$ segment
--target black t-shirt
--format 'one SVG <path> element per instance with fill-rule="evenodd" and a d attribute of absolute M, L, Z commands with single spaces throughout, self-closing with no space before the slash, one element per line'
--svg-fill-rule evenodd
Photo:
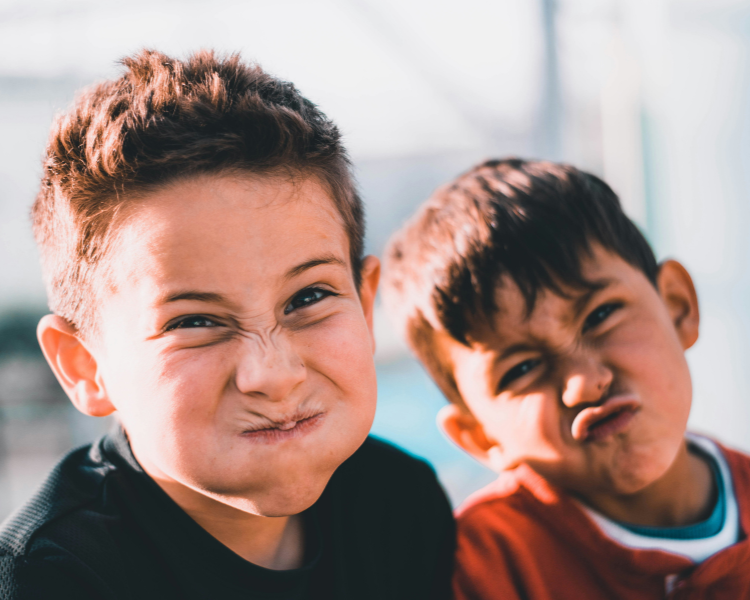
<path fill-rule="evenodd" d="M 247 562 L 211 536 L 174 503 L 141 468 L 132 455 L 125 435 L 120 431 L 67 455 L 50 475 L 36 496 L 0 527 L 0 600 L 34 600 L 69 598 L 78 600 L 153 599 L 290 600 L 318 598 L 328 600 L 408 600 L 448 598 L 455 528 L 449 505 L 430 466 L 381 441 L 371 438 L 335 472 L 319 501 L 304 513 L 307 561 L 301 569 L 273 571 Z"/>

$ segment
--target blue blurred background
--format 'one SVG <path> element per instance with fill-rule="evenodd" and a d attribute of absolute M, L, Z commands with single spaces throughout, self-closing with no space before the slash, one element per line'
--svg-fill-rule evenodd
<path fill-rule="evenodd" d="M 566 161 L 605 177 L 620 195 L 629 214 L 643 229 L 661 257 L 678 257 L 694 275 L 703 309 L 702 338 L 689 353 L 696 391 L 691 427 L 750 451 L 750 404 L 747 400 L 750 320 L 750 201 L 750 2 L 746 0 L 428 0 L 127 0 L 0 0 L 0 519 L 26 499 L 62 453 L 107 429 L 108 422 L 79 415 L 62 395 L 36 347 L 33 327 L 46 307 L 38 262 L 27 215 L 37 187 L 42 152 L 52 117 L 71 102 L 79 86 L 117 74 L 117 59 L 145 46 L 182 56 L 201 46 L 240 53 L 275 74 L 291 80 L 341 125 L 352 153 L 369 213 L 368 251 L 379 255 L 390 233 L 439 185 L 479 160 L 509 154 Z M 378 308 L 377 326 L 380 397 L 374 432 L 433 462 L 454 503 L 493 477 L 444 440 L 433 423 L 442 396 L 407 352 Z"/>

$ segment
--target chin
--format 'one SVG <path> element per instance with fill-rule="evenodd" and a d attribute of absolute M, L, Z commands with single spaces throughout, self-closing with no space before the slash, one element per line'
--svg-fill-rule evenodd
<path fill-rule="evenodd" d="M 644 490 L 664 476 L 669 468 L 669 464 L 661 464 L 647 459 L 622 469 L 613 479 L 612 486 L 615 493 L 619 495 L 629 495 L 636 494 Z"/>
<path fill-rule="evenodd" d="M 288 485 L 280 486 L 259 497 L 254 498 L 252 502 L 255 514 L 267 517 L 285 517 L 298 514 L 308 509 L 319 499 L 327 484 L 327 480 L 321 484 L 304 486 L 296 485 Z"/>

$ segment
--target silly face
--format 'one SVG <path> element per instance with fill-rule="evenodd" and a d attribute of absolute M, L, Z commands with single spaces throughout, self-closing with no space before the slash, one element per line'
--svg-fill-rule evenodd
<path fill-rule="evenodd" d="M 551 482 L 586 499 L 601 495 L 631 494 L 642 490 L 666 474 L 681 449 L 691 403 L 691 380 L 683 351 L 697 339 L 697 303 L 690 278 L 680 265 L 671 260 L 661 267 L 658 292 L 641 272 L 614 254 L 596 246 L 591 256 L 583 259 L 583 276 L 597 285 L 595 291 L 567 289 L 568 298 L 543 290 L 529 316 L 522 293 L 511 280 L 503 280 L 498 290 L 499 308 L 492 323 L 474 330 L 470 349 L 451 339 L 443 339 L 439 347 L 453 368 L 458 390 L 468 411 L 454 406 L 446 410 L 442 422 L 449 435 L 467 450 L 499 471 L 524 463 Z"/>
<path fill-rule="evenodd" d="M 96 380 L 102 399 L 117 410 L 138 461 L 164 488 L 189 490 L 254 514 L 277 517 L 301 512 L 317 499 L 335 469 L 363 443 L 375 416 L 376 392 L 371 315 L 378 274 L 377 259 L 366 259 L 360 296 L 353 280 L 347 236 L 329 194 L 313 179 L 290 181 L 276 178 L 203 176 L 180 181 L 138 200 L 123 218 L 111 256 L 111 288 L 100 301 L 98 333 L 90 348 L 97 364 Z"/>

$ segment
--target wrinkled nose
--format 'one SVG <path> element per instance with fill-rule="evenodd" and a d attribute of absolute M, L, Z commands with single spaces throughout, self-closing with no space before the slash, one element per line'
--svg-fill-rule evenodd
<path fill-rule="evenodd" d="M 236 384 L 239 390 L 246 395 L 257 396 L 276 402 L 284 400 L 305 380 L 307 371 L 304 362 L 291 343 L 282 336 L 277 336 L 272 339 L 248 339 L 243 342 L 243 354 L 236 375 Z"/>
<path fill-rule="evenodd" d="M 612 382 L 613 374 L 611 370 L 600 362 L 590 357 L 584 356 L 570 362 L 564 377 L 562 393 L 562 401 L 568 408 L 584 404 L 595 404 L 601 401 L 606 394 Z"/>

